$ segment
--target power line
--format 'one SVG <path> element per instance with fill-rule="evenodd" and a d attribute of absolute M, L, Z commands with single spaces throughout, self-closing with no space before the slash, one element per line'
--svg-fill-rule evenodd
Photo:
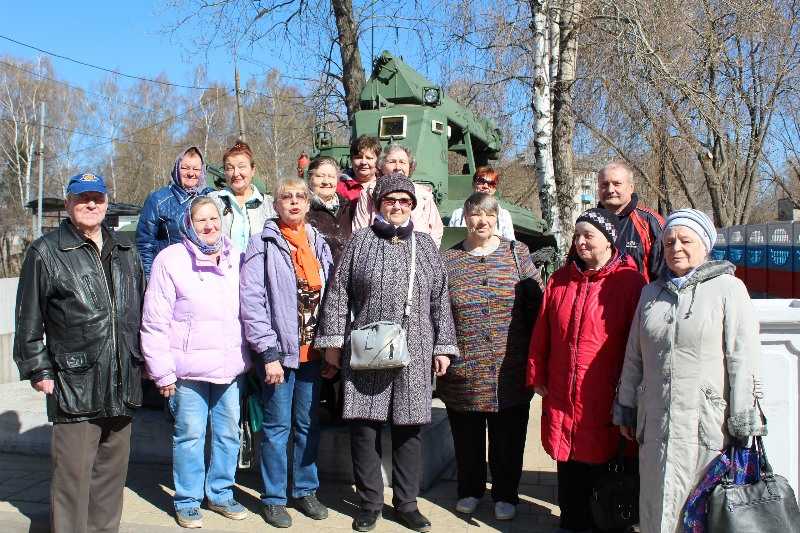
<path fill-rule="evenodd" d="M 4 117 L 0 117 L 0 120 L 8 122 L 13 122 L 19 124 L 24 124 L 32 126 L 41 126 L 47 129 L 53 130 L 101 139 L 111 142 L 117 142 L 127 144 L 150 146 L 165 146 L 179 148 L 183 146 L 175 145 L 171 145 L 160 143 L 150 143 L 146 142 L 125 140 L 125 137 L 110 137 L 87 132 L 75 129 L 66 128 L 52 125 L 44 124 L 37 122 L 31 122 Z"/>
<path fill-rule="evenodd" d="M 133 131 L 125 138 L 118 140 L 124 143 L 134 135 L 141 132 L 164 124 L 170 121 L 177 119 L 186 115 L 198 108 L 204 106 L 202 102 L 186 109 L 182 112 L 168 117 L 152 124 L 139 128 Z M 115 140 L 106 140 L 91 146 L 72 151 L 68 151 L 45 158 L 46 161 L 55 160 L 102 147 L 114 141 Z M 224 92 L 228 93 L 232 92 L 232 89 L 229 89 Z M 170 145 L 160 145 L 163 146 L 172 146 Z"/>
<path fill-rule="evenodd" d="M 124 100 L 114 98 L 104 94 L 90 91 L 82 87 L 76 86 L 35 72 L 15 64 L 0 60 L 0 65 L 12 68 L 46 81 L 62 85 L 81 92 L 103 98 L 109 101 L 137 109 L 149 112 L 158 112 L 157 110 L 130 103 Z"/>
<path fill-rule="evenodd" d="M 123 77 L 156 84 L 180 88 L 198 90 L 205 90 L 216 89 L 216 87 L 207 87 L 192 85 L 186 85 L 163 81 L 130 74 L 120 72 L 110 68 L 93 64 L 50 51 L 42 49 L 31 44 L 22 42 L 4 35 L 0 35 L 0 38 L 19 45 L 25 47 L 35 50 L 41 53 L 77 64 L 106 72 Z"/>

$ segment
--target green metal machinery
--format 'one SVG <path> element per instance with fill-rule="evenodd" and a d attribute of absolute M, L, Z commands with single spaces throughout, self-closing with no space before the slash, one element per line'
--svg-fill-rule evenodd
<path fill-rule="evenodd" d="M 356 112 L 351 123 L 353 138 L 364 134 L 378 137 L 384 145 L 395 141 L 412 150 L 417 163 L 413 181 L 431 186 L 445 223 L 454 209 L 460 207 L 472 191 L 472 177 L 477 167 L 498 158 L 502 143 L 501 133 L 491 121 L 476 115 L 447 96 L 442 88 L 426 79 L 400 59 L 384 51 L 374 62 L 373 71 L 360 96 L 360 110 Z M 510 211 L 518 239 L 525 242 L 535 250 L 554 247 L 555 241 L 547 232 L 546 224 L 529 210 L 510 203 L 499 197 L 500 205 Z M 343 168 L 349 167 L 348 146 L 333 145 L 331 132 L 319 129 L 315 134 L 315 147 L 319 155 L 327 155 L 335 158 Z M 442 248 L 446 248 L 464 238 L 466 232 L 460 228 L 446 228 Z M 448 164 L 451 159 L 463 162 L 461 173 L 449 174 Z M 550 262 L 543 256 L 538 262 Z"/>

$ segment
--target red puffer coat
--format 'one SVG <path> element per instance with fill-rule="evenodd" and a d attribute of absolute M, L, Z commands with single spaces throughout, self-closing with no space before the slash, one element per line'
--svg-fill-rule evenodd
<path fill-rule="evenodd" d="M 527 374 L 527 386 L 546 386 L 549 393 L 544 397 L 541 431 L 543 445 L 548 454 L 557 461 L 574 460 L 589 463 L 607 462 L 616 452 L 620 436 L 618 428 L 612 424 L 612 404 L 620 375 L 630 326 L 645 280 L 630 257 L 615 255 L 601 270 L 587 274 L 573 261 L 556 271 L 548 282 L 530 345 Z"/>

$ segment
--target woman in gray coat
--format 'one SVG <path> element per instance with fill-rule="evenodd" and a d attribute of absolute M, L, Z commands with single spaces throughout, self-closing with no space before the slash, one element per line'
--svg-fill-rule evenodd
<path fill-rule="evenodd" d="M 383 506 L 383 486 L 381 472 L 381 428 L 387 420 L 391 427 L 393 503 L 399 520 L 409 528 L 418 531 L 429 531 L 431 523 L 418 511 L 416 499 L 419 488 L 421 465 L 421 428 L 431 420 L 432 372 L 443 376 L 451 358 L 458 352 L 447 286 L 447 276 L 437 248 L 429 234 L 414 231 L 410 216 L 416 202 L 414 185 L 403 175 L 398 173 L 387 176 L 378 181 L 373 194 L 379 213 L 372 225 L 356 232 L 346 246 L 325 300 L 314 346 L 326 349 L 325 360 L 331 368 L 341 368 L 344 387 L 343 418 L 350 421 L 353 472 L 361 505 L 352 525 L 358 531 L 368 531 L 374 528 Z M 405 325 L 411 362 L 407 367 L 393 370 L 353 370 L 350 366 L 349 334 L 351 329 L 381 320 L 401 323 L 410 279 L 411 238 L 416 242 L 416 267 L 410 313 Z"/>
<path fill-rule="evenodd" d="M 668 217 L 662 239 L 667 269 L 643 290 L 631 328 L 614 411 L 614 421 L 628 439 L 636 438 L 640 447 L 640 530 L 649 533 L 670 533 L 682 531 L 682 516 L 687 497 L 704 476 L 709 464 L 732 442 L 744 442 L 749 436 L 765 433 L 755 400 L 759 396 L 758 361 L 760 351 L 757 320 L 745 286 L 733 275 L 734 267 L 726 261 L 709 261 L 708 257 L 716 239 L 716 231 L 712 222 L 703 212 L 682 208 Z"/>

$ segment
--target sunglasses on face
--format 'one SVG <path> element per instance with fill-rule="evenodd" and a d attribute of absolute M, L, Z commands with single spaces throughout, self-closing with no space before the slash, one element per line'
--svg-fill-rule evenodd
<path fill-rule="evenodd" d="M 491 187 L 496 187 L 496 180 L 492 180 L 481 177 L 478 177 L 473 180 L 473 184 L 476 185 L 485 185 Z"/>
<path fill-rule="evenodd" d="M 387 206 L 392 206 L 398 203 L 402 207 L 410 207 L 412 204 L 412 200 L 408 198 L 403 198 L 385 197 L 381 199 L 382 205 Z"/>

